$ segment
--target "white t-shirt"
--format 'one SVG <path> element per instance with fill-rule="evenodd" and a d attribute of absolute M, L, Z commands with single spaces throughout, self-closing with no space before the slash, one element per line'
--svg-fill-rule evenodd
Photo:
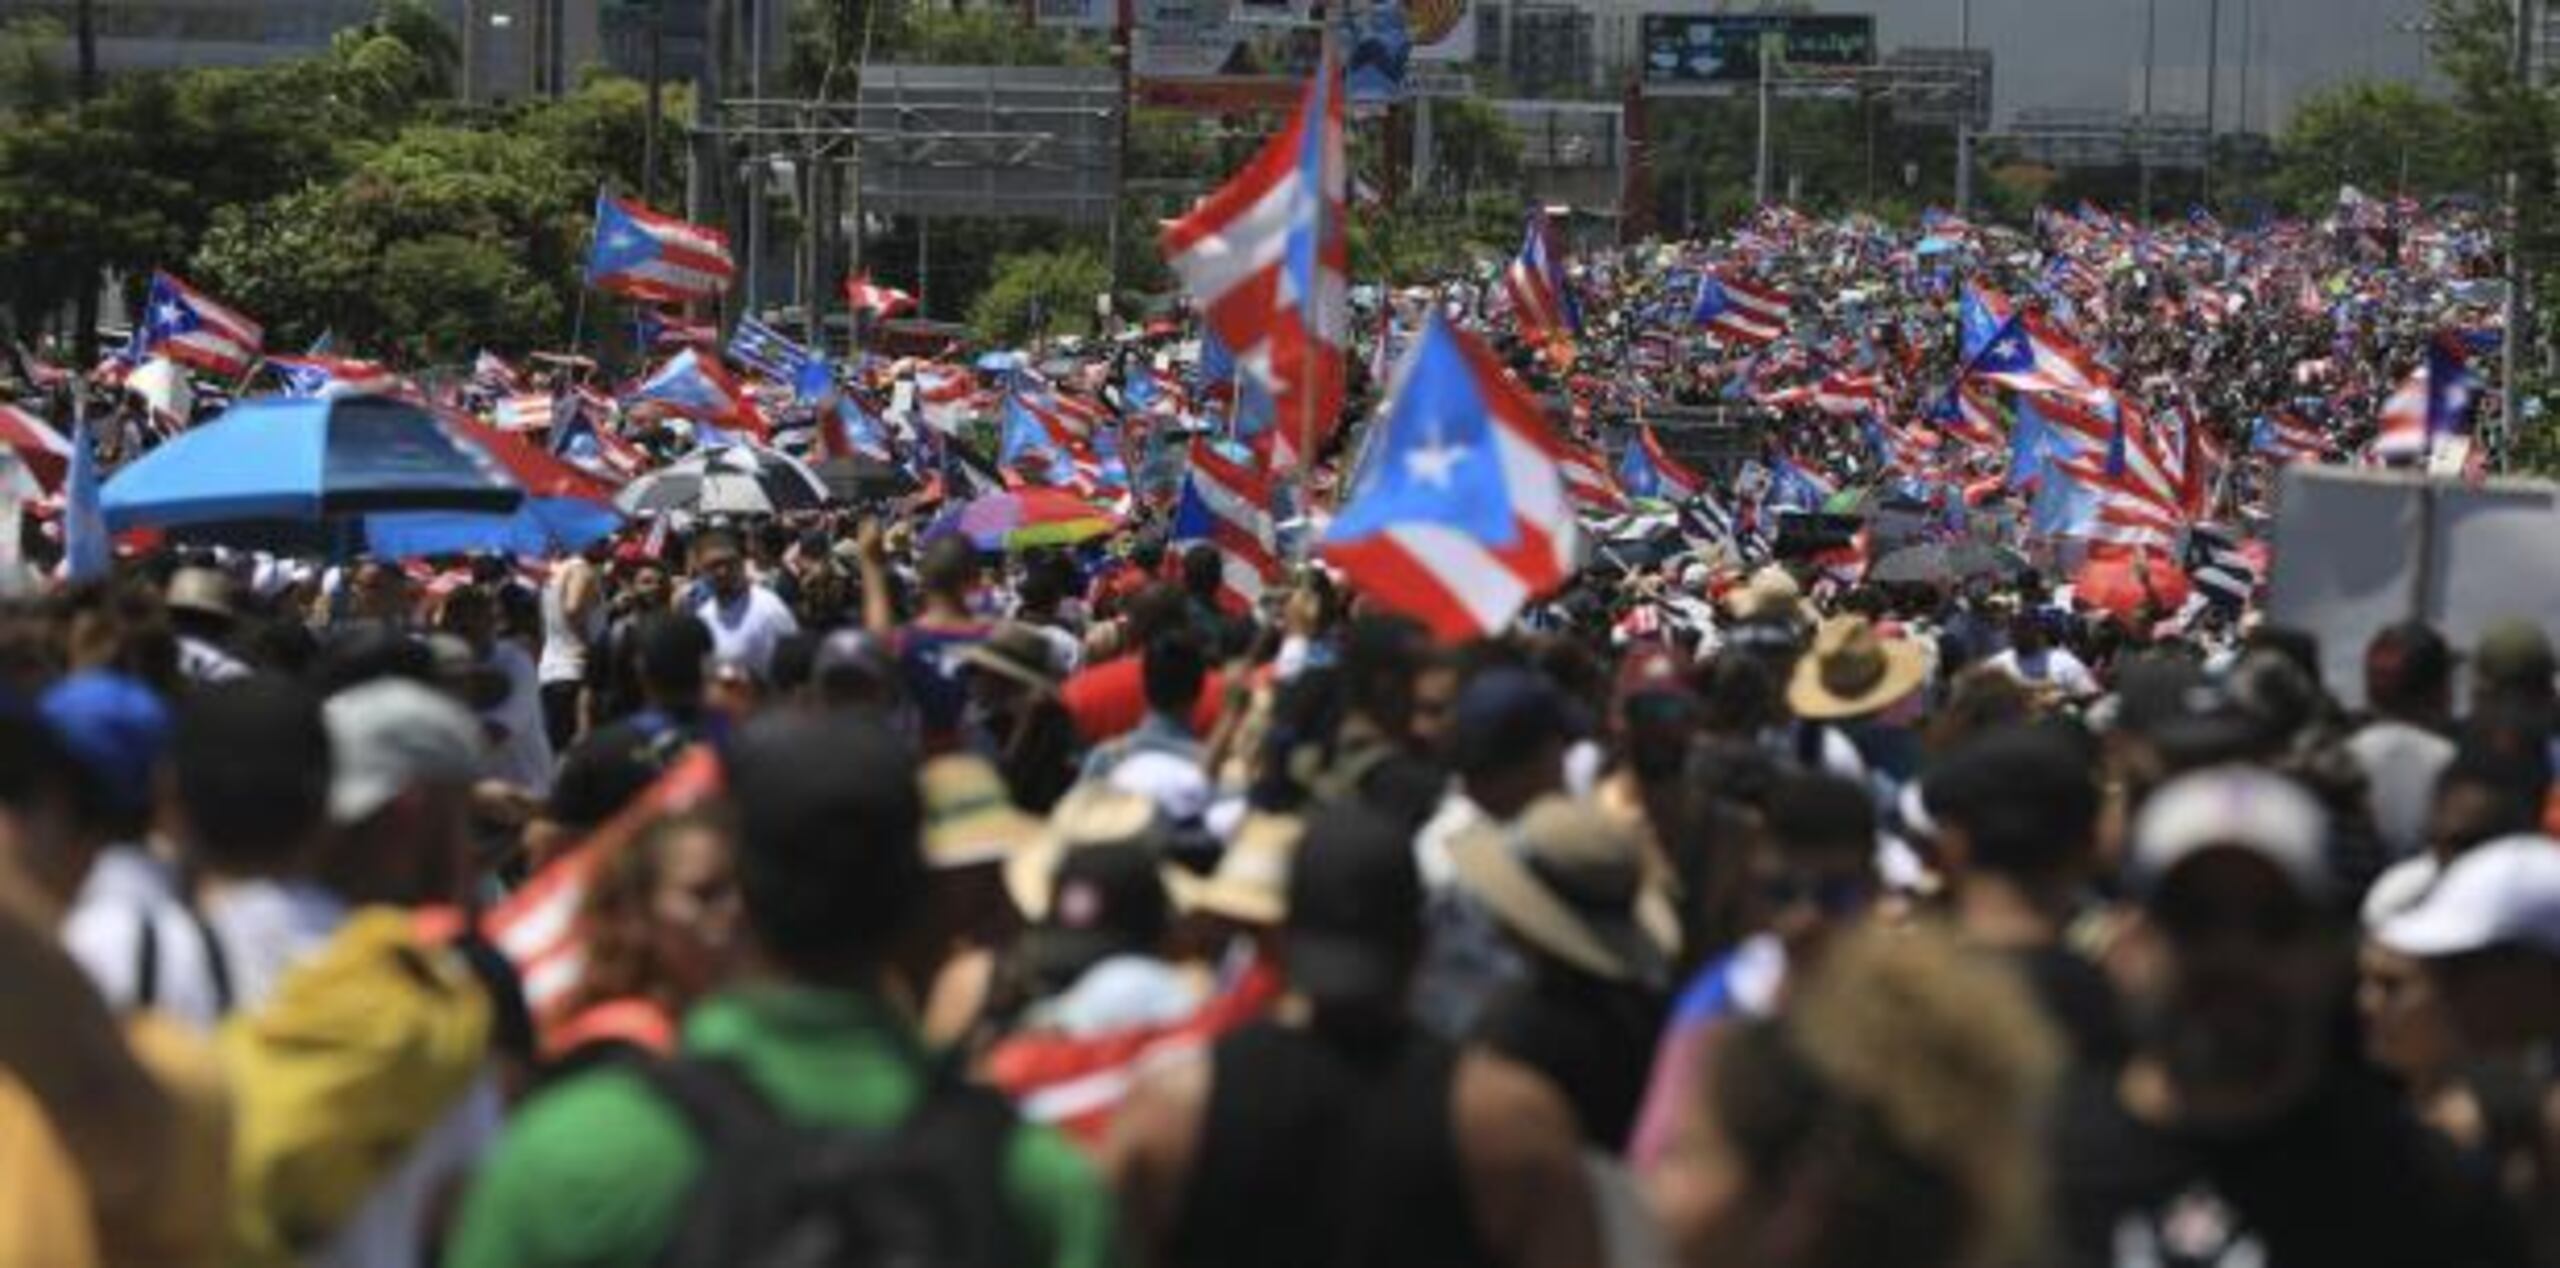
<path fill-rule="evenodd" d="M 773 592 L 759 585 L 750 587 L 737 599 L 724 602 L 716 594 L 701 600 L 694 613 L 710 630 L 714 644 L 715 660 L 742 665 L 760 677 L 767 676 L 775 646 L 782 639 L 798 632 L 798 624 L 786 604 Z"/>
<path fill-rule="evenodd" d="M 1985 664 L 2026 685 L 2049 685 L 2070 698 L 2086 698 L 2099 694 L 2100 687 L 2089 668 L 2065 647 L 2051 647 L 2040 653 L 2024 657 L 2015 647 L 2005 650 L 1989 658 Z"/>
<path fill-rule="evenodd" d="M 2368 802 L 2378 832 L 2395 857 L 2404 858 L 2424 850 L 2426 823 L 2438 777 L 2456 756 L 2456 745 L 2446 738 L 2402 721 L 2383 719 L 2363 727 L 2345 740 L 2345 748 L 2364 772 L 2368 781 Z"/>
<path fill-rule="evenodd" d="M 503 740 L 487 749 L 482 762 L 484 775 L 514 784 L 541 798 L 548 795 L 552 781 L 554 758 L 541 709 L 537 665 L 517 644 L 501 640 L 491 649 L 490 664 L 503 673 L 508 683 L 508 695 L 482 716 L 504 730 Z"/>
<path fill-rule="evenodd" d="M 63 942 L 113 1008 L 130 1009 L 141 1005 L 145 938 L 149 939 L 152 968 L 151 1007 L 185 1023 L 209 1029 L 224 1015 L 212 959 L 217 948 L 229 981 L 232 1012 L 253 1009 L 265 1001 L 286 971 L 332 936 L 346 916 L 347 906 L 331 892 L 308 881 L 253 880 L 217 885 L 201 898 L 192 917 L 170 886 L 151 893 L 131 859 L 119 862 L 102 887 L 86 888 L 63 925 Z"/>

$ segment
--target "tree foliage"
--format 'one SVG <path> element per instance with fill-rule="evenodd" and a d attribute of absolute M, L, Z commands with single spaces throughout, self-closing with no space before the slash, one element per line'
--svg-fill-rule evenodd
<path fill-rule="evenodd" d="M 969 322 L 983 337 L 1000 344 L 1019 344 L 1037 336 L 1086 335 L 1094 332 L 1096 298 L 1109 288 L 1111 272 L 1099 253 L 1081 246 L 1058 250 L 1007 255 L 997 260 L 989 283 L 969 308 Z"/>
<path fill-rule="evenodd" d="M 2422 198 L 2451 193 L 2488 193 L 2492 186 L 2489 173 L 2478 167 L 2474 150 L 2456 141 L 2466 129 L 2460 112 L 2450 103 L 2427 95 L 2407 83 L 2351 79 L 2302 100 L 2278 145 L 2272 193 L 2283 207 L 2297 213 L 2315 213 L 2330 206 L 2341 186 L 2353 185 L 2369 193 L 2405 193 Z"/>

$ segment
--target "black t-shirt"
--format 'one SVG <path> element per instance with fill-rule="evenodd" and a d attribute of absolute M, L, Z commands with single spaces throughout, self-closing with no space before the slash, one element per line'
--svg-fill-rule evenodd
<path fill-rule="evenodd" d="M 2133 1120 L 2120 1106 L 2114 1070 L 2075 1070 L 2065 1084 L 2056 1126 L 2053 1207 L 2061 1268 L 2501 1268 L 2526 1262 L 2513 1217 L 2484 1177 L 2465 1171 L 2443 1144 L 2419 1128 L 2396 1095 L 2361 1071 L 2335 1077 L 2299 1109 L 2245 1137 L 2208 1139 L 2167 1132 Z"/>
<path fill-rule="evenodd" d="M 2067 1043 L 2073 1068 L 2096 1070 L 2117 1068 L 2129 1054 L 2130 1043 L 2116 992 L 2105 972 L 2085 957 L 2058 946 L 2012 952 L 2008 955 L 2046 1016 Z"/>

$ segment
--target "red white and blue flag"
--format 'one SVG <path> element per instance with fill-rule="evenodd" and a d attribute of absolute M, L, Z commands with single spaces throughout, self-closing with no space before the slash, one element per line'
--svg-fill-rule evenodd
<path fill-rule="evenodd" d="M 1188 468 L 1176 504 L 1169 541 L 1176 546 L 1204 541 L 1216 548 L 1222 563 L 1221 603 L 1232 611 L 1250 612 L 1280 575 L 1271 480 L 1248 462 L 1235 461 L 1221 454 L 1206 438 L 1195 438 L 1190 444 Z"/>
<path fill-rule="evenodd" d="M 873 313 L 885 318 L 916 306 L 916 299 L 912 294 L 899 289 L 874 283 L 866 272 L 852 275 L 844 282 L 844 292 L 849 305 L 857 313 Z"/>
<path fill-rule="evenodd" d="M 376 362 L 357 359 L 321 356 L 269 357 L 265 363 L 276 372 L 287 396 L 301 397 L 330 397 L 364 394 L 389 394 L 415 391 L 405 379 Z"/>
<path fill-rule="evenodd" d="M 1579 532 L 1560 466 L 1562 446 L 1549 431 L 1540 404 L 1513 382 L 1488 350 L 1435 314 L 1410 352 L 1338 512 L 1322 537 L 1321 552 L 1357 588 L 1388 608 L 1417 617 L 1445 641 L 1461 641 L 1501 630 L 1531 601 L 1560 587 L 1578 564 Z"/>
<path fill-rule="evenodd" d="M 597 289 L 634 298 L 665 302 L 693 301 L 715 298 L 727 289 L 735 272 L 726 235 L 718 230 L 655 213 L 638 203 L 600 195 L 596 205 L 594 238 L 587 267 L 587 282 Z"/>
<path fill-rule="evenodd" d="M 2477 388 L 2457 337 L 2441 334 L 2431 341 L 2424 361 L 2386 402 L 2381 412 L 2371 453 L 2384 460 L 2428 458 L 2439 439 L 2464 433 Z"/>
<path fill-rule="evenodd" d="M 894 461 L 887 425 L 850 390 L 841 390 L 832 394 L 832 401 L 822 401 L 817 416 L 818 450 L 825 459 L 859 457 L 886 464 Z"/>
<path fill-rule="evenodd" d="M 1504 283 L 1522 339 L 1548 350 L 1560 362 L 1570 362 L 1573 337 L 1581 332 L 1580 314 L 1554 229 L 1542 208 L 1532 208 L 1528 216 L 1523 245 L 1504 273 Z"/>
<path fill-rule="evenodd" d="M 2057 325 L 2032 312 L 2020 312 L 2003 319 L 1967 362 L 1965 375 L 2021 392 L 2056 394 L 2086 401 L 2096 401 L 2111 392 L 2106 376 L 2089 354 Z"/>
<path fill-rule="evenodd" d="M 715 359 L 689 347 L 654 370 L 633 394 L 636 400 L 662 403 L 681 415 L 725 429 L 745 429 L 763 437 L 768 429 L 750 394 Z"/>
<path fill-rule="evenodd" d="M 235 377 L 245 374 L 261 356 L 263 328 L 231 308 L 217 302 L 166 271 L 154 273 L 135 347 L 127 350 L 126 357 L 134 365 L 154 354 L 215 375 Z"/>
<path fill-rule="evenodd" d="M 1657 437 L 1649 426 L 1640 424 L 1635 439 L 1625 447 L 1618 479 L 1628 495 L 1634 499 L 1684 502 L 1706 491 L 1707 483 L 1703 477 L 1677 461 L 1661 447 Z"/>
<path fill-rule="evenodd" d="M 2328 437 L 2319 426 L 2290 409 L 2280 408 L 2257 419 L 2253 426 L 2250 439 L 2251 452 L 2269 457 L 2280 463 L 2302 460 L 2315 460 L 2325 455 L 2329 446 Z"/>
<path fill-rule="evenodd" d="M 1591 515 L 1614 515 L 1629 510 L 1628 498 L 1608 469 L 1604 459 L 1589 446 L 1568 440 L 1560 442 L 1559 466 L 1570 499 L 1578 510 Z"/>
<path fill-rule="evenodd" d="M 1348 249 L 1344 230 L 1346 189 L 1342 70 L 1329 42 L 1296 113 L 1239 173 L 1161 235 L 1164 256 L 1197 302 L 1208 327 L 1233 351 L 1243 372 L 1265 387 L 1275 404 L 1274 471 L 1306 464 L 1331 433 L 1342 410 L 1346 381 Z"/>
<path fill-rule="evenodd" d="M 1786 334 L 1791 320 L 1791 298 L 1782 292 L 1760 284 L 1711 274 L 1702 274 L 1691 312 L 1691 323 L 1729 343 L 1762 348 Z"/>
<path fill-rule="evenodd" d="M 14 406 L 0 402 L 0 448 L 7 448 L 24 465 L 42 491 L 49 494 L 60 491 L 67 471 L 71 452 L 71 442 L 38 416 Z"/>

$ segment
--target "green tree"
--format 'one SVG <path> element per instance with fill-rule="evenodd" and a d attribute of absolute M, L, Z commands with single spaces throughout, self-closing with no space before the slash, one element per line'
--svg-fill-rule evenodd
<path fill-rule="evenodd" d="M 982 337 L 1004 345 L 1020 344 L 1034 337 L 1092 333 L 1095 322 L 1095 299 L 1109 287 L 1110 271 L 1098 252 L 1082 246 L 1060 250 L 1007 255 L 997 260 L 990 282 L 969 307 L 969 322 Z"/>
<path fill-rule="evenodd" d="M 1437 187 L 1455 191 L 1484 192 L 1517 188 L 1521 174 L 1522 142 L 1514 127 L 1488 103 L 1462 98 L 1452 98 L 1431 102 L 1432 164 L 1431 182 Z"/>
<path fill-rule="evenodd" d="M 17 116 L 46 114 L 66 107 L 73 98 L 73 84 L 65 68 L 69 40 L 62 26 L 50 18 L 39 16 L 0 22 L 0 121 Z"/>
<path fill-rule="evenodd" d="M 2372 193 L 2406 193 L 2423 198 L 2453 192 L 2488 193 L 2494 183 L 2491 174 L 2474 166 L 2475 151 L 2460 141 L 2466 124 L 2457 108 L 2402 82 L 2352 80 L 2321 91 L 2301 101 L 2278 145 L 2272 193 L 2283 207 L 2298 214 L 2314 214 L 2330 206 L 2341 186 L 2352 185 Z"/>

